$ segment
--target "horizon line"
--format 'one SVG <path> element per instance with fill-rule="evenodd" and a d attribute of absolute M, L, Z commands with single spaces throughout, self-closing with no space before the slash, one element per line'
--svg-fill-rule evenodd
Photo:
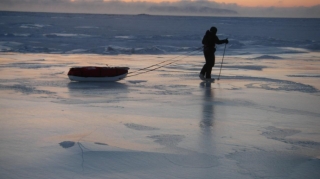
<path fill-rule="evenodd" d="M 0 8 L 0 12 L 8 12 L 27 13 L 46 13 L 65 14 L 77 14 L 103 15 L 130 15 L 143 16 L 141 15 L 150 16 L 165 16 L 184 17 L 221 17 L 240 18 L 265 18 L 292 19 L 320 19 L 320 17 L 283 17 L 269 16 L 271 17 L 265 16 L 245 16 L 237 15 L 239 16 L 229 15 L 199 15 L 193 14 L 195 15 L 187 14 L 189 15 L 179 14 L 159 14 L 139 13 L 104 13 L 96 12 L 98 13 L 92 12 L 67 12 L 47 11 L 30 11 L 24 10 L 26 11 L 14 10 L 1 10 Z"/>

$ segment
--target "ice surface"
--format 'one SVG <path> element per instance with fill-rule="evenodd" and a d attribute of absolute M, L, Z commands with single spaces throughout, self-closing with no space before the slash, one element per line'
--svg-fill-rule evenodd
<path fill-rule="evenodd" d="M 0 57 L 1 76 L 0 81 L 1 100 L 0 135 L 0 178 L 169 178 L 237 178 L 244 179 L 267 178 L 319 178 L 320 157 L 319 104 L 319 87 L 318 78 L 312 77 L 319 74 L 319 54 L 295 54 L 281 60 L 267 59 L 256 60 L 240 57 L 226 57 L 221 79 L 211 83 L 202 82 L 197 77 L 204 60 L 202 55 L 192 56 L 158 70 L 125 79 L 119 82 L 103 83 L 92 82 L 84 83 L 70 82 L 66 75 L 69 68 L 73 66 L 80 66 L 112 64 L 116 66 L 129 66 L 132 71 L 177 57 L 176 55 L 121 55 L 115 56 L 93 55 L 26 54 L 2 53 Z M 298 70 L 300 74 L 312 74 L 313 76 L 300 78 L 290 76 Z M 214 78 L 219 71 L 219 65 L 213 69 Z"/>
<path fill-rule="evenodd" d="M 16 12 L 0 12 L 0 52 L 45 53 L 70 53 L 81 54 L 85 53 L 102 54 L 151 54 L 170 53 L 175 54 L 189 51 L 202 46 L 201 41 L 204 34 L 212 25 L 218 27 L 218 35 L 220 39 L 229 38 L 228 50 L 226 55 L 233 55 L 256 54 L 254 57 L 263 58 L 273 58 L 278 59 L 278 55 L 289 53 L 307 53 L 310 51 L 320 51 L 320 45 L 319 28 L 320 19 L 266 18 L 242 18 L 220 17 L 195 17 L 161 16 L 119 15 L 95 14 L 97 15 L 83 14 L 36 13 Z M 17 42 L 21 45 L 9 46 L 2 45 L 2 43 L 10 43 Z M 268 56 L 257 56 L 257 54 L 263 54 Z M 216 53 L 221 54 L 220 49 Z"/>

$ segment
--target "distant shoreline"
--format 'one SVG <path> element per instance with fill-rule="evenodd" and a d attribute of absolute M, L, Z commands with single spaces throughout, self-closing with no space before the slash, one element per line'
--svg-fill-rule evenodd
<path fill-rule="evenodd" d="M 132 14 L 126 14 L 98 13 L 89 13 L 69 12 L 45 12 L 39 11 L 35 12 L 31 11 L 16 11 L 0 10 L 0 15 L 1 17 L 1 13 L 36 13 L 55 14 L 70 14 L 93 15 L 97 15 L 116 16 L 150 16 L 169 17 L 193 17 L 212 18 L 244 18 L 263 19 L 320 19 L 320 18 L 312 17 L 266 17 L 260 16 L 262 17 L 243 16 L 239 15 L 235 16 L 229 15 L 231 16 L 225 15 L 173 15 L 153 14 L 144 13 Z"/>

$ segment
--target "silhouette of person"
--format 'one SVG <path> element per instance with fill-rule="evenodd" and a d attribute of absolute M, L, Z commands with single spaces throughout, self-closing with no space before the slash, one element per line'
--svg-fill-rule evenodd
<path fill-rule="evenodd" d="M 210 30 L 207 30 L 202 40 L 204 57 L 206 62 L 201 70 L 199 77 L 203 80 L 207 79 L 211 79 L 211 71 L 215 64 L 215 58 L 216 44 L 224 44 L 222 43 L 228 44 L 228 39 L 223 40 L 219 40 L 219 39 L 216 34 L 217 32 L 217 28 L 215 27 L 211 27 Z"/>

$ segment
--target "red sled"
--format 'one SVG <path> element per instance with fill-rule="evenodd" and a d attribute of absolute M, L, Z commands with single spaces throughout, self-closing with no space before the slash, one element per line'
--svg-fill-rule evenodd
<path fill-rule="evenodd" d="M 114 81 L 118 81 L 125 78 L 127 76 L 129 68 L 127 67 L 103 67 L 88 66 L 84 67 L 71 67 L 68 73 L 68 76 L 71 81 L 78 81 L 80 82 L 84 81 L 89 82 L 101 82 Z"/>

